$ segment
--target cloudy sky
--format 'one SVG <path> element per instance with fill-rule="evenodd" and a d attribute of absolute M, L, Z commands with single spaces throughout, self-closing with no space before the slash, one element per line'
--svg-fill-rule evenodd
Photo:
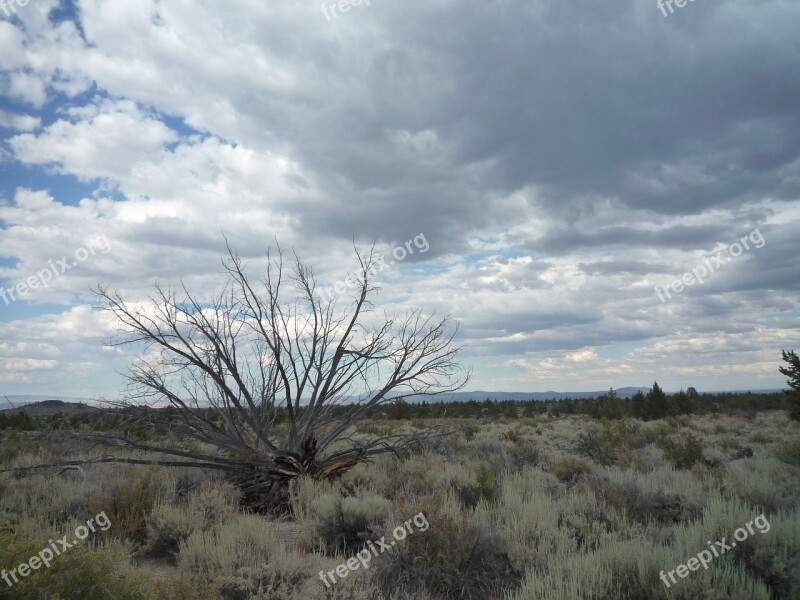
<path fill-rule="evenodd" d="M 399 314 L 411 307 L 450 314 L 459 322 L 464 364 L 475 370 L 470 390 L 575 391 L 658 383 L 670 391 L 692 385 L 700 390 L 781 388 L 780 349 L 800 348 L 800 3 L 786 0 L 700 0 L 662 11 L 653 0 L 402 0 L 374 0 L 342 11 L 332 0 L 113 0 L 30 0 L 24 7 L 6 0 L 0 14 L 0 280 L 0 393 L 116 397 L 130 353 L 102 345 L 117 329 L 89 289 L 100 282 L 132 299 L 144 298 L 154 285 L 184 283 L 202 297 L 222 286 L 223 231 L 254 269 L 276 239 L 311 264 L 323 285 L 341 280 L 354 266 L 353 245 L 376 243 L 386 255 L 421 234 L 428 244 L 382 272 L 376 307 Z"/>

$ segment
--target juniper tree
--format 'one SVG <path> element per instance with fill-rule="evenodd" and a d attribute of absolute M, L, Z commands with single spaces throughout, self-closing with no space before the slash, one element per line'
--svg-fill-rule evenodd
<path fill-rule="evenodd" d="M 782 360 L 787 363 L 787 367 L 779 367 L 779 371 L 784 375 L 788 377 L 787 383 L 791 389 L 788 393 L 789 411 L 789 415 L 791 419 L 800 421 L 800 359 L 794 351 L 787 352 L 782 350 Z"/>
<path fill-rule="evenodd" d="M 93 435 L 94 442 L 157 453 L 162 461 L 102 457 L 84 462 L 154 462 L 166 466 L 189 466 L 220 470 L 239 486 L 248 504 L 259 509 L 285 508 L 289 483 L 300 475 L 322 480 L 334 478 L 379 454 L 401 450 L 447 432 L 440 427 L 379 436 L 358 430 L 361 422 L 372 408 L 411 396 L 430 396 L 462 389 L 471 374 L 456 361 L 460 348 L 453 344 L 457 329 L 448 317 L 436 317 L 415 309 L 400 317 L 376 314 L 371 299 L 377 289 L 371 278 L 380 257 L 373 251 L 357 252 L 358 270 L 350 297 L 323 299 L 311 269 L 294 256 L 289 276 L 283 251 L 268 253 L 264 275 L 258 280 L 248 275 L 242 258 L 229 248 L 223 264 L 229 280 L 225 288 L 207 301 L 193 294 L 182 283 L 178 291 L 155 286 L 155 293 L 144 303 L 129 303 L 120 294 L 101 287 L 95 291 L 120 325 L 120 334 L 107 344 L 135 348 L 140 353 L 126 375 L 125 413 L 165 428 L 165 443 L 143 442 L 130 435 L 131 427 L 114 435 Z M 167 420 L 154 406 L 169 407 Z"/>

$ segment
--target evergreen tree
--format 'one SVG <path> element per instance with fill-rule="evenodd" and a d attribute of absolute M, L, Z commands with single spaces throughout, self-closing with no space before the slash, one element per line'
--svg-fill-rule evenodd
<path fill-rule="evenodd" d="M 599 397 L 592 404 L 589 410 L 589 414 L 595 418 L 621 419 L 623 416 L 623 404 L 612 387 L 608 393 Z"/>
<path fill-rule="evenodd" d="M 782 350 L 782 357 L 788 366 L 784 367 L 779 367 L 779 371 L 784 375 L 788 377 L 787 383 L 791 389 L 788 393 L 789 409 L 789 418 L 800 421 L 800 359 L 794 351 L 787 352 Z"/>
<path fill-rule="evenodd" d="M 668 413 L 668 401 L 666 395 L 655 381 L 653 386 L 649 391 L 645 398 L 645 420 L 652 420 L 664 418 Z"/>
<path fill-rule="evenodd" d="M 687 414 L 692 412 L 692 403 L 688 393 L 681 389 L 678 393 L 674 394 L 671 399 L 671 404 L 672 414 Z"/>
<path fill-rule="evenodd" d="M 631 397 L 631 408 L 633 416 L 642 419 L 646 418 L 645 410 L 645 406 L 646 400 L 644 394 L 639 390 Z"/>

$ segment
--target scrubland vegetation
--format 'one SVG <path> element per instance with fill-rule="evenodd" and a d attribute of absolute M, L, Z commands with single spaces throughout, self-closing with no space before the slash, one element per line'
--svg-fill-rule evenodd
<path fill-rule="evenodd" d="M 598 419 L 582 414 L 565 414 L 550 407 L 550 414 L 432 419 L 394 419 L 383 413 L 361 423 L 357 436 L 410 432 L 439 423 L 458 426 L 460 433 L 421 444 L 400 456 L 382 455 L 332 481 L 296 480 L 291 489 L 292 514 L 280 517 L 251 514 L 240 505 L 240 493 L 219 474 L 196 469 L 107 464 L 85 466 L 85 479 L 79 471 L 48 470 L 27 476 L 3 476 L 0 485 L 0 568 L 11 569 L 102 510 L 113 525 L 9 589 L 0 580 L 0 599 L 94 599 L 352 599 L 446 598 L 528 600 L 675 598 L 800 598 L 800 425 L 781 410 L 673 416 L 646 421 L 632 418 Z M 0 456 L 2 469 L 97 455 L 97 450 L 63 441 L 57 432 L 4 430 Z M 368 570 L 357 569 L 328 589 L 318 577 L 421 510 L 431 526 L 410 536 L 373 560 Z M 757 533 L 667 590 L 658 575 L 692 557 L 710 541 L 726 537 L 764 511 L 771 527 L 767 533 Z M 88 427 L 78 419 L 74 423 L 52 421 L 35 424 L 40 429 Z M 125 450 L 127 458 L 155 458 Z"/>

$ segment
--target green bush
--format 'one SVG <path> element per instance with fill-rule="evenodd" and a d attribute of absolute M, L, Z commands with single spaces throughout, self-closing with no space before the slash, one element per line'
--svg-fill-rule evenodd
<path fill-rule="evenodd" d="M 666 459 L 673 463 L 674 467 L 678 469 L 689 469 L 695 464 L 703 461 L 703 448 L 701 440 L 691 433 L 686 433 L 682 440 L 678 441 L 673 437 L 665 437 L 658 440 L 657 444 L 663 452 Z"/>
<path fill-rule="evenodd" d="M 496 502 L 496 492 L 494 478 L 491 472 L 485 465 L 481 465 L 476 475 L 473 479 L 462 480 L 457 477 L 451 478 L 447 483 L 448 487 L 453 490 L 455 497 L 464 508 L 471 510 L 475 508 L 481 500 L 491 503 Z M 417 494 L 417 499 L 421 496 Z"/>
<path fill-rule="evenodd" d="M 701 515 L 701 506 L 691 505 L 682 497 L 678 494 L 661 489 L 652 491 L 646 491 L 631 483 L 625 484 L 615 483 L 606 478 L 591 478 L 588 485 L 609 505 L 626 515 L 627 519 L 636 523 L 645 524 L 654 522 L 661 525 L 670 525 L 682 522 L 687 522 Z"/>
<path fill-rule="evenodd" d="M 251 600 L 255 598 L 262 598 L 272 600 L 292 600 L 301 596 L 299 590 L 308 580 L 311 573 L 308 565 L 297 557 L 280 555 L 269 562 L 258 566 L 239 569 L 236 573 L 222 578 L 221 595 L 226 600 Z"/>
<path fill-rule="evenodd" d="M 39 600 L 43 598 L 62 599 L 76 598 L 75 592 L 79 590 L 82 598 L 90 598 L 100 600 L 142 600 L 143 594 L 140 590 L 146 587 L 142 578 L 135 578 L 124 573 L 121 564 L 124 558 L 118 550 L 91 550 L 85 542 L 81 542 L 53 559 L 49 567 L 41 566 L 24 578 L 18 575 L 19 581 L 9 588 L 5 581 L 0 581 L 0 600 Z M 0 565 L 10 571 L 38 554 L 48 544 L 23 538 L 11 525 L 7 524 L 0 528 Z M 59 537 L 53 532 L 52 539 Z"/>
<path fill-rule="evenodd" d="M 579 457 L 569 456 L 562 456 L 551 460 L 550 470 L 559 480 L 565 483 L 574 483 L 584 474 L 591 472 L 591 465 L 585 460 Z"/>
<path fill-rule="evenodd" d="M 533 437 L 534 431 L 528 427 L 523 427 L 504 432 L 500 437 L 502 441 L 506 442 L 506 450 L 510 460 L 509 467 L 516 469 L 524 468 L 525 466 L 538 464 L 540 457 L 540 453 L 538 445 Z"/>
<path fill-rule="evenodd" d="M 598 501 L 592 493 L 571 492 L 555 509 L 557 513 L 557 529 L 574 543 L 575 551 L 596 551 L 600 545 L 601 541 L 610 533 L 619 530 L 619 517 Z"/>
<path fill-rule="evenodd" d="M 639 445 L 636 438 L 638 431 L 638 426 L 624 421 L 616 421 L 612 422 L 605 422 L 602 427 L 578 436 L 577 447 L 580 452 L 591 458 L 600 465 L 609 466 L 614 464 L 623 465 L 630 462 L 632 450 Z"/>
<path fill-rule="evenodd" d="M 477 474 L 477 482 L 480 499 L 490 503 L 496 502 L 496 494 L 494 486 L 494 478 L 491 472 L 487 469 L 486 465 L 481 465 L 481 466 Z"/>
<path fill-rule="evenodd" d="M 392 506 L 390 501 L 376 494 L 366 493 L 356 497 L 344 497 L 337 492 L 323 495 L 310 503 L 304 524 L 311 539 L 320 545 L 322 550 L 331 556 L 340 553 L 349 556 L 361 549 L 367 542 L 381 536 L 383 529 L 383 524 L 388 517 Z"/>
<path fill-rule="evenodd" d="M 117 535 L 135 542 L 145 542 L 147 535 L 147 521 L 162 489 L 163 481 L 163 472 L 153 466 L 148 468 L 130 468 L 127 478 L 90 496 L 88 502 L 89 511 L 93 514 L 106 513 L 112 523 L 111 533 Z"/>
<path fill-rule="evenodd" d="M 788 464 L 796 466 L 800 466 L 800 439 L 796 439 L 785 444 L 779 445 L 775 448 L 774 453 L 780 460 Z"/>
<path fill-rule="evenodd" d="M 494 597 L 501 597 L 501 592 L 518 586 L 522 575 L 514 569 L 508 555 L 507 543 L 488 525 L 463 519 L 458 520 L 440 515 L 433 526 L 425 532 L 417 531 L 410 535 L 390 553 L 383 554 L 376 566 L 376 578 L 385 595 L 402 591 L 401 597 L 415 598 L 431 596 L 437 598 L 469 600 L 483 600 Z"/>
<path fill-rule="evenodd" d="M 201 489 L 191 493 L 185 505 L 174 505 L 164 502 L 158 503 L 153 510 L 147 525 L 147 551 L 154 556 L 167 556 L 177 554 L 181 543 L 197 530 L 206 531 L 230 518 L 236 510 L 237 497 L 220 486 L 204 485 Z"/>
<path fill-rule="evenodd" d="M 216 581 L 210 582 L 194 579 L 186 569 L 181 569 L 174 573 L 167 573 L 164 577 L 160 577 L 153 587 L 151 600 L 219 600 L 221 596 L 221 583 Z"/>
<path fill-rule="evenodd" d="M 261 517 L 253 515 L 239 515 L 223 523 L 219 524 L 209 531 L 195 531 L 180 543 L 178 562 L 180 566 L 193 572 L 214 576 L 220 576 L 235 573 L 241 568 L 256 567 L 271 560 L 281 547 L 277 535 L 268 522 Z"/>
<path fill-rule="evenodd" d="M 780 513 L 769 518 L 770 529 L 762 533 L 757 530 L 756 534 L 749 537 L 737 548 L 749 570 L 761 578 L 771 589 L 776 598 L 800 598 L 800 518 L 797 513 Z"/>

